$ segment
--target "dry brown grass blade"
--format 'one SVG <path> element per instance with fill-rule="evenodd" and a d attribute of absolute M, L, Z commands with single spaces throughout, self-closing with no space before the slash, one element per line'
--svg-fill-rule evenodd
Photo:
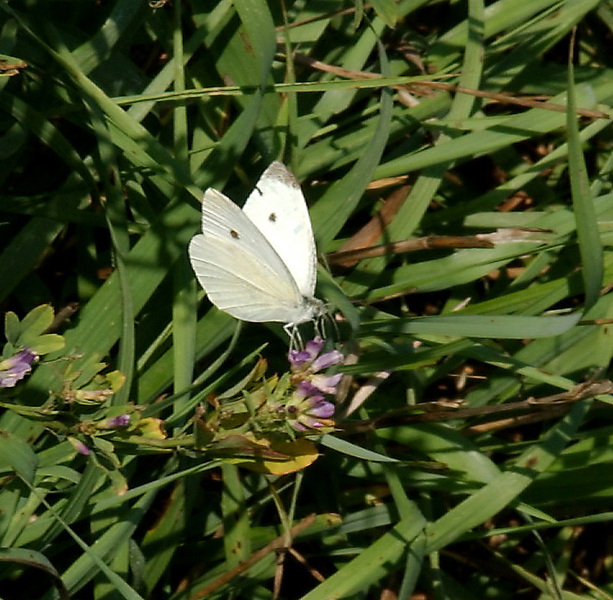
<path fill-rule="evenodd" d="M 359 260 L 387 255 L 394 255 L 428 249 L 489 248 L 496 246 L 492 241 L 475 236 L 426 236 L 424 237 L 351 250 L 343 251 L 336 251 L 328 254 L 327 259 L 330 264 L 351 266 Z"/>
<path fill-rule="evenodd" d="M 358 434 L 388 426 L 406 423 L 435 422 L 476 417 L 487 417 L 500 424 L 502 415 L 511 415 L 503 420 L 506 426 L 519 423 L 518 419 L 527 418 L 530 422 L 560 417 L 575 403 L 581 400 L 613 393 L 613 382 L 609 380 L 584 382 L 567 391 L 547 396 L 508 403 L 497 406 L 464 407 L 464 401 L 459 399 L 451 401 L 446 400 L 427 402 L 389 412 L 378 418 L 359 421 L 350 421 L 343 424 L 343 431 L 347 434 Z M 456 407 L 450 409 L 450 405 Z"/>
<path fill-rule="evenodd" d="M 456 85 L 452 83 L 437 81 L 421 81 L 417 83 L 392 86 L 396 89 L 409 90 L 416 92 L 434 89 L 454 93 L 462 93 L 491 100 L 498 103 L 515 105 L 530 108 L 539 108 L 559 112 L 567 112 L 567 106 L 536 99 L 534 96 L 528 97 L 520 97 L 505 93 L 488 92 Z M 331 73 L 343 78 L 352 79 L 382 79 L 383 75 L 376 73 L 352 70 L 327 64 L 297 52 L 293 58 L 294 62 L 306 65 L 319 70 Z M 604 112 L 581 108 L 577 108 L 576 114 L 585 117 L 610 119 L 611 115 Z M 538 96 L 537 98 L 547 98 L 547 96 Z"/>
<path fill-rule="evenodd" d="M 552 231 L 538 228 L 500 228 L 494 232 L 485 234 L 477 234 L 473 236 L 429 236 L 368 247 L 360 247 L 350 250 L 343 247 L 339 250 L 328 254 L 327 259 L 328 263 L 346 267 L 354 266 L 359 260 L 381 256 L 413 252 L 422 250 L 443 249 L 474 248 L 492 248 L 500 244 L 521 242 L 532 243 L 544 243 L 548 240 L 542 235 Z"/>
<path fill-rule="evenodd" d="M 391 222 L 402 206 L 407 196 L 410 186 L 406 185 L 392 192 L 386 200 L 381 208 L 373 218 L 340 247 L 336 252 L 331 253 L 338 258 L 334 262 L 342 266 L 349 268 L 355 265 L 358 259 L 352 260 L 342 260 L 337 257 L 343 253 L 359 251 L 374 244 L 381 236 L 387 227 Z"/>

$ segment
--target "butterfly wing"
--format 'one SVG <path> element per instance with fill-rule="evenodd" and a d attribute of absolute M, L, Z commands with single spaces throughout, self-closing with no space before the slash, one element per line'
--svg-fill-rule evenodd
<path fill-rule="evenodd" d="M 311 223 L 306 203 L 298 183 L 292 173 L 281 162 L 273 162 L 264 172 L 243 207 L 243 211 L 266 238 L 289 270 L 301 294 L 309 299 L 314 295 L 316 280 L 316 251 Z"/>
<path fill-rule="evenodd" d="M 302 296 L 286 266 L 264 236 L 239 207 L 224 195 L 213 189 L 208 189 L 204 196 L 202 207 L 202 233 L 193 237 L 188 250 L 191 263 L 198 280 L 207 293 L 210 300 L 219 308 L 241 320 L 260 322 L 276 321 L 290 323 L 306 321 L 311 318 Z"/>

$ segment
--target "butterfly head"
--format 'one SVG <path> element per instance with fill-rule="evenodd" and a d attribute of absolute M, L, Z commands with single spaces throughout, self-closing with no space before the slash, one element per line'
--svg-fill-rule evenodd
<path fill-rule="evenodd" d="M 298 327 L 301 324 L 313 321 L 315 322 L 315 330 L 319 332 L 319 325 L 323 317 L 327 312 L 325 304 L 320 300 L 314 297 L 302 296 L 302 301 L 297 308 L 296 314 L 294 319 L 284 325 L 284 329 L 290 339 L 290 349 L 300 348 L 303 344 Z"/>
<path fill-rule="evenodd" d="M 304 301 L 305 305 L 308 309 L 312 315 L 311 320 L 318 320 L 322 317 L 327 313 L 327 308 L 325 304 L 320 300 L 313 297 L 309 298 L 304 296 Z"/>

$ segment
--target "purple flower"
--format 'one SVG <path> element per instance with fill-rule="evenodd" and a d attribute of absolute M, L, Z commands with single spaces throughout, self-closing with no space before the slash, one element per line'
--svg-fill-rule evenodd
<path fill-rule="evenodd" d="M 294 376 L 294 380 L 298 380 L 301 384 L 307 382 L 317 391 L 329 394 L 336 394 L 336 387 L 340 381 L 342 374 L 328 376 L 318 373 L 320 371 L 343 362 L 345 356 L 340 352 L 336 350 L 319 355 L 324 345 L 324 339 L 317 337 L 307 343 L 304 350 L 290 352 L 289 359 Z"/>
<path fill-rule="evenodd" d="M 13 387 L 31 371 L 31 365 L 38 359 L 38 355 L 29 349 L 25 349 L 7 359 L 0 361 L 0 388 L 6 388 Z"/>
<path fill-rule="evenodd" d="M 307 342 L 304 350 L 298 351 L 291 351 L 289 355 L 289 360 L 293 367 L 301 367 L 308 362 L 312 362 L 317 356 L 321 350 L 324 344 L 324 340 L 317 336 L 316 338 Z"/>
<path fill-rule="evenodd" d="M 128 414 L 121 414 L 111 419 L 112 422 L 114 427 L 125 427 L 129 425 L 131 421 L 130 415 Z"/>
<path fill-rule="evenodd" d="M 344 356 L 340 351 L 335 350 L 321 354 L 325 344 L 324 340 L 320 336 L 308 341 L 303 349 L 298 351 L 290 351 L 288 358 L 291 366 L 291 382 L 293 390 L 289 399 L 277 403 L 274 410 L 277 417 L 281 415 L 294 430 L 302 433 L 327 432 L 334 430 L 334 422 L 332 418 L 336 409 L 334 403 L 323 396 L 327 394 L 336 394 L 342 374 L 328 375 L 321 371 L 344 362 Z"/>
<path fill-rule="evenodd" d="M 299 380 L 298 387 L 305 395 L 317 395 L 322 393 L 329 394 L 336 394 L 336 387 L 342 378 L 342 374 L 339 374 L 328 376 L 321 374 L 314 374 L 305 379 Z"/>
<path fill-rule="evenodd" d="M 77 438 L 72 436 L 68 436 L 68 440 L 72 445 L 75 450 L 79 453 L 85 456 L 90 456 L 91 451 L 87 445 Z"/>
<path fill-rule="evenodd" d="M 314 373 L 338 364 L 342 363 L 344 359 L 344 355 L 340 351 L 334 350 L 317 357 L 312 363 L 310 369 Z"/>
<path fill-rule="evenodd" d="M 312 397 L 312 405 L 306 413 L 310 417 L 315 417 L 323 419 L 329 418 L 333 416 L 335 411 L 335 407 L 333 403 L 322 399 L 315 401 Z"/>
<path fill-rule="evenodd" d="M 110 429 L 123 428 L 129 426 L 131 422 L 131 418 L 129 414 L 121 414 L 116 416 L 105 419 L 98 423 L 97 427 L 100 429 Z"/>
<path fill-rule="evenodd" d="M 286 405 L 285 409 L 289 424 L 297 431 L 304 432 L 310 429 L 333 428 L 333 423 L 329 419 L 334 415 L 335 407 L 333 403 L 324 399 L 323 395 L 317 394 L 311 394 L 312 390 L 307 382 L 301 382 Z"/>

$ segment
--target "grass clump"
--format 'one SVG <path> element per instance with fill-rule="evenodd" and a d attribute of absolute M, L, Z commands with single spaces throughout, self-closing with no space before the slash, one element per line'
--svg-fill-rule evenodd
<path fill-rule="evenodd" d="M 375 598 L 389 591 L 403 598 L 607 598 L 612 595 L 610 553 L 602 533 L 611 520 L 611 282 L 613 278 L 610 104 L 613 93 L 609 47 L 613 10 L 609 1 L 514 0 L 329 2 L 183 2 L 74 4 L 0 0 L 0 293 L 6 326 L 0 368 L 0 577 L 2 598 L 172 598 Z M 280 325 L 243 324 L 211 306 L 196 284 L 185 249 L 199 227 L 202 192 L 212 186 L 241 204 L 265 167 L 280 159 L 296 174 L 307 199 L 321 261 L 318 292 L 337 319 L 318 352 L 335 358 L 318 371 L 315 354 L 297 368 Z M 326 394 L 304 393 L 304 382 L 326 374 Z"/>

